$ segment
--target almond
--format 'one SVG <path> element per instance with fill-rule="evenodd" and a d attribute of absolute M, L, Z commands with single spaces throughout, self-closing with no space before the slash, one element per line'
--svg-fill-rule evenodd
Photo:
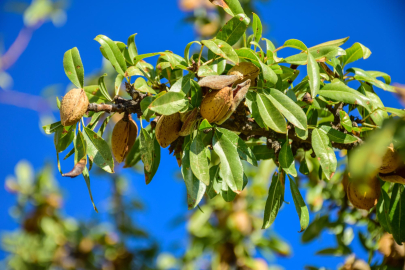
<path fill-rule="evenodd" d="M 138 127 L 134 120 L 132 119 L 131 115 L 125 115 L 121 120 L 117 122 L 113 130 L 111 142 L 112 146 L 112 151 L 114 156 L 118 163 L 120 163 L 124 160 L 128 153 L 131 149 L 136 140 L 138 131 Z"/>
<path fill-rule="evenodd" d="M 69 91 L 63 98 L 61 103 L 60 112 L 61 122 L 63 126 L 70 126 L 78 122 L 88 109 L 89 101 L 83 89 L 77 88 Z"/>

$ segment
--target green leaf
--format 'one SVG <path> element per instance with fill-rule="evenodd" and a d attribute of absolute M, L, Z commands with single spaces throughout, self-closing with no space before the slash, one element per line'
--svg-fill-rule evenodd
<path fill-rule="evenodd" d="M 67 148 L 72 142 L 75 136 L 75 133 L 76 125 L 71 125 L 73 126 L 68 126 L 66 127 L 62 126 L 58 127 L 55 131 L 54 138 L 54 143 L 57 153 L 59 153 L 67 149 Z"/>
<path fill-rule="evenodd" d="M 104 132 L 106 128 L 108 123 L 113 115 L 112 113 L 110 116 L 106 117 L 106 119 L 105 119 L 100 127 L 98 132 L 97 133 L 98 136 L 101 137 L 102 137 Z"/>
<path fill-rule="evenodd" d="M 205 65 L 199 68 L 197 73 L 199 77 L 205 77 L 214 75 L 218 75 L 218 74 L 211 66 Z"/>
<path fill-rule="evenodd" d="M 206 146 L 204 145 L 203 138 L 204 134 L 202 132 L 198 132 L 197 136 L 193 140 L 190 146 L 190 151 L 189 156 L 191 169 L 194 175 L 207 186 L 210 184 L 210 179 L 208 161 L 205 150 Z"/>
<path fill-rule="evenodd" d="M 135 41 L 135 36 L 137 35 L 136 33 L 132 35 L 128 38 L 127 44 L 128 46 L 128 53 L 131 60 L 131 64 L 135 63 L 134 62 L 134 58 L 138 55 L 138 53 L 137 47 Z"/>
<path fill-rule="evenodd" d="M 386 84 L 391 84 L 391 76 L 386 73 L 378 71 L 366 71 L 367 74 L 375 78 L 382 77 L 384 80 Z"/>
<path fill-rule="evenodd" d="M 220 167 L 222 173 L 223 179 L 231 189 L 233 191 L 236 193 L 240 193 L 242 191 L 243 181 L 243 167 L 236 148 L 228 138 L 224 134 L 217 130 L 216 129 L 213 138 L 213 148 L 215 152 L 219 157 L 221 162 Z"/>
<path fill-rule="evenodd" d="M 119 94 L 119 93 L 123 79 L 124 79 L 124 76 L 120 74 L 118 74 L 115 80 L 114 89 L 114 97 L 118 96 Z"/>
<path fill-rule="evenodd" d="M 184 93 L 180 92 L 167 92 L 167 93 L 159 97 L 150 104 L 149 107 L 152 110 L 160 114 L 165 115 L 169 115 L 173 114 L 182 110 L 187 106 L 188 106 L 189 101 L 185 99 Z"/>
<path fill-rule="evenodd" d="M 239 58 L 237 54 L 231 46 L 227 43 L 226 42 L 219 39 L 214 39 L 216 40 L 203 40 L 202 43 L 204 45 L 208 48 L 214 53 L 234 63 L 235 64 L 239 64 Z"/>
<path fill-rule="evenodd" d="M 391 86 L 382 82 L 383 81 L 378 80 L 374 77 L 369 74 L 368 72 L 358 68 L 351 68 L 346 70 L 348 71 L 346 72 L 351 72 L 355 74 L 354 78 L 359 81 L 362 81 L 367 82 L 377 87 L 387 91 L 393 92 L 395 93 L 396 92 L 394 88 Z"/>
<path fill-rule="evenodd" d="M 145 180 L 146 184 L 149 184 L 152 180 L 158 168 L 160 161 L 160 147 L 155 137 L 151 138 L 147 130 L 145 129 L 141 129 L 140 136 L 140 145 L 141 159 L 144 164 L 144 168 Z"/>
<path fill-rule="evenodd" d="M 284 174 L 275 172 L 273 175 L 266 202 L 263 221 L 262 229 L 266 229 L 270 227 L 274 221 L 278 213 L 278 212 L 282 205 L 284 200 Z"/>
<path fill-rule="evenodd" d="M 370 103 L 369 105 L 371 113 L 370 117 L 372 121 L 375 125 L 380 126 L 383 124 L 384 119 L 388 118 L 388 116 L 387 112 L 382 109 L 384 109 L 384 105 L 379 97 L 374 91 L 372 86 L 368 84 L 364 83 L 361 83 L 361 85 L 358 90 L 361 93 L 370 99 Z M 366 111 L 362 110 L 359 110 L 363 118 L 369 115 Z"/>
<path fill-rule="evenodd" d="M 309 174 L 309 170 L 305 156 L 304 159 L 301 161 L 300 165 L 299 172 L 305 175 L 308 175 Z"/>
<path fill-rule="evenodd" d="M 214 165 L 216 166 L 212 166 L 209 170 L 210 174 L 210 185 L 206 188 L 206 192 L 210 199 L 214 198 L 217 195 L 221 192 L 222 184 L 221 180 L 220 182 L 219 179 L 219 172 L 220 170 L 219 165 Z"/>
<path fill-rule="evenodd" d="M 333 100 L 342 102 L 355 105 L 359 105 L 363 107 L 369 112 L 369 108 L 370 100 L 366 96 L 355 90 L 347 86 L 343 83 L 339 81 L 334 81 L 333 83 L 327 84 L 320 90 L 319 94 L 324 97 L 329 98 Z"/>
<path fill-rule="evenodd" d="M 397 116 L 401 117 L 405 117 L 405 110 L 403 109 L 399 109 L 387 107 L 386 106 L 383 110 Z"/>
<path fill-rule="evenodd" d="M 58 128 L 62 127 L 61 121 L 59 121 L 48 125 L 46 125 L 42 127 L 45 133 L 47 134 L 51 134 L 57 131 Z"/>
<path fill-rule="evenodd" d="M 342 132 L 332 128 L 331 126 L 323 125 L 319 127 L 319 130 L 323 132 L 329 137 L 330 141 L 338 143 L 348 144 L 353 143 L 358 141 L 359 139 L 349 134 L 346 134 Z"/>
<path fill-rule="evenodd" d="M 150 96 L 146 96 L 146 97 L 142 99 L 140 104 L 142 112 L 143 112 L 143 116 L 146 121 L 150 121 L 150 119 L 154 114 L 154 110 L 153 112 L 150 108 L 149 110 L 149 106 L 155 99 L 155 97 Z"/>
<path fill-rule="evenodd" d="M 75 164 L 79 162 L 81 160 L 86 158 L 87 151 L 87 147 L 86 142 L 83 135 L 81 131 L 79 130 L 75 138 L 74 143 L 75 154 L 74 158 Z"/>
<path fill-rule="evenodd" d="M 96 206 L 95 205 L 92 194 L 90 186 L 90 181 L 89 172 L 86 166 L 85 166 L 83 171 L 82 174 L 85 180 L 88 190 L 90 197 L 94 210 L 98 213 L 98 210 Z"/>
<path fill-rule="evenodd" d="M 325 61 L 340 55 L 344 55 L 345 51 L 342 49 L 338 47 L 334 46 L 325 46 L 327 47 L 322 47 L 315 49 L 309 49 L 309 51 L 315 59 L 317 61 Z M 297 54 L 286 58 L 281 62 L 284 62 L 297 65 L 306 65 L 307 63 L 308 58 L 307 54 L 303 53 L 302 53 Z"/>
<path fill-rule="evenodd" d="M 205 130 L 213 127 L 212 126 L 205 118 L 201 123 L 199 127 L 199 129 L 200 131 Z"/>
<path fill-rule="evenodd" d="M 353 128 L 353 126 L 349 116 L 345 111 L 341 110 L 339 113 L 340 121 L 342 125 L 348 132 L 352 132 Z"/>
<path fill-rule="evenodd" d="M 114 163 L 110 148 L 107 142 L 100 136 L 92 130 L 84 126 L 84 137 L 87 143 L 87 154 L 90 160 L 99 167 L 109 173 L 114 173 Z"/>
<path fill-rule="evenodd" d="M 109 99 L 105 98 L 101 91 L 100 86 L 98 85 L 89 85 L 91 86 L 86 86 L 85 85 L 84 90 L 88 98 L 90 103 L 105 103 L 109 101 Z"/>
<path fill-rule="evenodd" d="M 311 95 L 314 99 L 316 97 L 319 91 L 320 87 L 320 77 L 319 68 L 318 64 L 315 59 L 310 52 L 309 54 L 308 52 L 308 62 L 307 66 L 308 80 L 311 91 Z"/>
<path fill-rule="evenodd" d="M 405 241 L 405 232 L 404 228 L 405 220 L 405 196 L 404 185 L 396 183 L 393 189 L 390 204 L 390 211 L 389 216 L 392 230 L 392 234 L 396 242 L 400 245 Z"/>
<path fill-rule="evenodd" d="M 291 39 L 284 42 L 283 47 L 288 47 L 297 49 L 303 51 L 307 51 L 307 47 L 302 41 L 295 39 Z"/>
<path fill-rule="evenodd" d="M 186 46 L 184 53 L 184 57 L 186 61 L 187 65 L 190 65 L 190 58 L 189 54 L 190 48 L 192 44 L 199 44 L 201 47 L 201 43 L 198 41 L 193 41 L 189 43 Z"/>
<path fill-rule="evenodd" d="M 193 209 L 198 205 L 202 198 L 206 190 L 206 185 L 195 176 L 191 168 L 190 149 L 190 144 L 187 144 L 183 152 L 182 163 L 181 171 L 186 185 L 187 193 L 187 197 L 188 209 Z"/>
<path fill-rule="evenodd" d="M 105 85 L 104 78 L 108 74 L 104 74 L 99 78 L 98 83 L 100 91 L 104 98 L 108 100 L 108 101 L 112 101 L 112 98 L 111 98 Z"/>
<path fill-rule="evenodd" d="M 371 51 L 366 47 L 360 43 L 356 42 L 350 48 L 346 49 L 346 55 L 342 56 L 339 58 L 342 66 L 343 67 L 348 64 L 358 60 L 361 58 L 366 59 L 371 55 Z"/>
<path fill-rule="evenodd" d="M 289 143 L 288 140 L 282 145 L 280 152 L 279 153 L 279 159 L 280 167 L 288 174 L 290 174 L 296 177 L 297 175 L 297 170 L 296 172 L 294 157 Z"/>
<path fill-rule="evenodd" d="M 270 149 L 265 145 L 257 145 L 252 148 L 252 152 L 253 152 L 257 160 L 264 160 L 271 159 L 275 157 L 274 149 Z"/>
<path fill-rule="evenodd" d="M 279 133 L 284 133 L 284 135 L 287 131 L 287 125 L 285 119 L 273 104 L 265 95 L 261 94 L 257 94 L 256 99 L 258 110 L 260 114 L 261 118 L 266 125 L 273 130 Z"/>
<path fill-rule="evenodd" d="M 253 13 L 253 19 L 252 26 L 254 38 L 254 42 L 255 41 L 258 43 L 260 41 L 262 34 L 262 24 L 260 20 L 260 19 L 257 14 Z"/>
<path fill-rule="evenodd" d="M 391 233 L 392 233 L 391 225 L 390 220 L 389 213 L 390 215 L 390 198 L 387 193 L 382 187 L 381 189 L 381 194 L 376 207 L 376 211 L 378 220 L 380 224 L 386 232 Z"/>
<path fill-rule="evenodd" d="M 316 127 L 312 132 L 312 146 L 320 164 L 325 175 L 328 180 L 331 179 L 336 170 L 337 164 L 337 160 L 328 136 L 323 132 Z"/>
<path fill-rule="evenodd" d="M 189 92 L 191 88 L 191 84 L 193 80 L 194 76 L 194 73 L 190 73 L 182 77 L 173 84 L 170 89 L 170 92 L 181 92 L 185 94 L 183 95 L 187 95 Z"/>
<path fill-rule="evenodd" d="M 67 76 L 74 85 L 80 88 L 84 88 L 84 69 L 80 56 L 78 49 L 76 47 L 74 48 L 69 50 L 64 54 L 63 63 L 64 69 Z"/>
<path fill-rule="evenodd" d="M 196 81 L 192 80 L 190 81 L 191 87 L 191 92 L 190 94 L 191 98 L 190 103 L 193 108 L 197 108 L 200 106 L 203 99 L 202 92 L 201 88 Z"/>
<path fill-rule="evenodd" d="M 109 60 L 117 72 L 123 76 L 125 76 L 125 72 L 127 69 L 125 59 L 119 48 L 116 43 L 107 37 L 103 35 L 98 35 L 95 39 L 96 41 L 100 43 L 101 46 L 104 50 Z"/>
<path fill-rule="evenodd" d="M 136 165 L 141 159 L 140 142 L 140 136 L 138 136 L 134 144 L 130 150 L 125 160 L 125 163 L 124 168 L 132 167 Z M 150 132 L 151 128 L 151 125 L 149 125 L 144 129 L 148 132 Z"/>
<path fill-rule="evenodd" d="M 101 111 L 103 112 L 98 112 L 93 114 L 89 123 L 87 126 L 89 128 L 93 130 L 94 130 L 94 129 L 97 125 L 100 119 L 100 118 L 105 112 Z"/>
<path fill-rule="evenodd" d="M 156 94 L 156 91 L 150 87 L 147 83 L 144 78 L 140 77 L 136 79 L 134 83 L 134 88 L 139 91 L 142 92 L 147 93 Z"/>
<path fill-rule="evenodd" d="M 257 93 L 252 91 L 248 91 L 246 95 L 246 103 L 249 108 L 249 109 L 252 114 L 252 116 L 255 120 L 258 125 L 262 128 L 267 128 L 267 126 L 265 125 L 263 120 L 260 114 L 256 100 L 258 98 L 255 96 L 259 95 Z"/>
<path fill-rule="evenodd" d="M 240 3 L 239 0 L 215 0 L 217 1 L 212 1 L 212 3 L 223 8 L 229 15 L 234 16 L 238 14 L 244 14 L 243 8 L 242 8 Z"/>
<path fill-rule="evenodd" d="M 300 232 L 304 231 L 308 226 L 309 222 L 309 214 L 308 209 L 301 195 L 297 185 L 294 179 L 287 175 L 290 181 L 290 186 L 291 192 L 295 206 L 297 212 L 299 217 L 301 229 Z"/>
<path fill-rule="evenodd" d="M 288 120 L 290 122 L 295 126 L 302 130 L 307 130 L 307 119 L 305 114 L 303 110 L 292 100 L 287 96 L 280 91 L 276 89 L 266 89 L 264 92 L 265 95 L 271 102 Z"/>
<path fill-rule="evenodd" d="M 238 14 L 227 22 L 219 31 L 216 36 L 216 39 L 218 39 L 222 40 L 226 42 L 231 46 L 232 46 L 237 43 L 240 38 L 242 37 L 246 30 L 248 25 L 246 22 L 245 18 L 247 18 L 245 14 Z"/>
<path fill-rule="evenodd" d="M 319 44 L 308 49 L 312 50 L 317 49 L 323 47 L 335 46 L 337 47 L 342 45 L 348 41 L 349 37 L 344 38 L 335 40 L 334 40 Z"/>
<path fill-rule="evenodd" d="M 227 138 L 237 149 L 240 158 L 246 161 L 255 166 L 257 166 L 257 161 L 255 156 L 252 151 L 246 144 L 238 135 L 231 131 L 223 128 L 217 128 L 220 132 L 224 134 Z"/>

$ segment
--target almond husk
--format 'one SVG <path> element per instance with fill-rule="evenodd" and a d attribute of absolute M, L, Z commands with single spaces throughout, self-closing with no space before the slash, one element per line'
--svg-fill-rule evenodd
<path fill-rule="evenodd" d="M 61 103 L 60 112 L 61 122 L 63 126 L 70 126 L 78 122 L 81 118 L 86 112 L 89 104 L 89 101 L 86 95 L 84 89 L 76 88 L 69 91 L 63 98 Z"/>
<path fill-rule="evenodd" d="M 158 142 L 162 148 L 166 148 L 167 147 L 179 137 L 179 133 L 181 129 L 182 123 L 180 119 L 180 114 L 178 113 L 174 113 L 176 114 L 168 115 L 162 115 L 159 119 L 156 126 L 155 130 L 156 134 L 156 138 Z"/>
<path fill-rule="evenodd" d="M 379 172 L 385 174 L 390 173 L 397 169 L 401 164 L 402 163 L 401 159 L 395 150 L 392 143 L 391 143 L 386 152 L 382 160 L 382 164 L 380 167 Z"/>
<path fill-rule="evenodd" d="M 369 210 L 376 204 L 378 199 L 380 195 L 380 185 L 379 181 L 377 177 L 374 177 L 368 181 L 360 182 L 349 181 L 346 192 L 349 200 L 355 208 Z"/>
<path fill-rule="evenodd" d="M 384 174 L 380 173 L 379 175 L 382 180 L 388 182 L 403 184 L 405 184 L 405 165 L 402 166 L 398 168 L 394 171 L 388 174 Z"/>
<path fill-rule="evenodd" d="M 132 118 L 131 115 L 127 115 L 117 122 L 113 129 L 111 142 L 112 146 L 112 151 L 115 158 L 118 163 L 121 163 L 125 158 L 131 149 L 134 144 L 137 137 L 138 130 L 138 126 Z"/>
<path fill-rule="evenodd" d="M 193 132 L 195 128 L 195 125 L 198 119 L 198 108 L 195 108 L 187 114 L 183 122 L 181 129 L 179 133 L 180 136 L 187 136 Z"/>
<path fill-rule="evenodd" d="M 202 101 L 201 108 L 200 112 L 202 117 L 206 119 L 210 124 L 224 117 L 228 110 L 232 105 L 233 100 L 232 87 L 225 87 L 218 91 L 214 90 L 207 94 Z"/>
<path fill-rule="evenodd" d="M 240 65 L 236 65 L 229 70 L 227 74 L 230 75 L 237 75 L 240 79 L 233 83 L 235 85 L 239 84 L 249 79 L 253 82 L 255 81 L 255 80 L 258 76 L 260 72 L 259 68 L 253 64 L 249 62 L 242 62 L 238 64 Z"/>

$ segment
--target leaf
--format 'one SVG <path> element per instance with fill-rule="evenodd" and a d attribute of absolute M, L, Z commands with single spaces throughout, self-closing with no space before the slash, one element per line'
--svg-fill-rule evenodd
<path fill-rule="evenodd" d="M 358 68 L 351 68 L 347 69 L 347 72 L 351 72 L 355 74 L 354 78 L 357 80 L 367 82 L 377 87 L 387 91 L 393 92 L 395 93 L 396 92 L 394 88 L 390 85 L 386 84 L 381 81 L 376 79 L 375 77 L 371 76 L 368 72 Z"/>
<path fill-rule="evenodd" d="M 288 140 L 282 145 L 280 152 L 279 153 L 279 159 L 280 167 L 288 174 L 290 174 L 296 177 L 297 175 L 297 170 L 296 172 L 294 157 L 289 143 Z"/>
<path fill-rule="evenodd" d="M 84 88 L 84 69 L 78 49 L 75 46 L 74 48 L 69 50 L 65 52 L 63 60 L 63 64 L 65 72 L 67 76 L 74 85 L 80 88 Z"/>
<path fill-rule="evenodd" d="M 278 213 L 278 212 L 282 205 L 284 200 L 284 186 L 281 181 L 285 180 L 280 178 L 284 177 L 284 174 L 275 172 L 273 175 L 266 202 L 263 221 L 262 229 L 266 229 L 270 227 L 274 221 Z"/>
<path fill-rule="evenodd" d="M 315 59 L 310 52 L 309 54 L 308 52 L 308 62 L 307 66 L 308 80 L 311 91 L 311 95 L 313 99 L 314 98 L 316 97 L 319 91 L 320 87 L 320 78 L 319 67 Z"/>
<path fill-rule="evenodd" d="M 218 39 L 222 40 L 226 42 L 231 46 L 232 46 L 237 43 L 240 38 L 242 37 L 246 30 L 249 23 L 246 23 L 245 17 L 246 18 L 247 18 L 245 14 L 239 14 L 229 20 L 219 31 L 216 36 L 216 39 Z"/>
<path fill-rule="evenodd" d="M 192 80 L 191 81 L 191 90 L 190 97 L 191 95 L 190 103 L 193 108 L 197 108 L 200 106 L 203 99 L 202 92 L 201 88 L 196 81 Z"/>
<path fill-rule="evenodd" d="M 198 77 L 205 77 L 214 75 L 218 75 L 216 71 L 210 66 L 206 65 L 202 66 L 198 69 L 197 75 L 198 73 Z"/>
<path fill-rule="evenodd" d="M 342 56 L 339 58 L 342 66 L 343 67 L 348 64 L 358 60 L 361 58 L 366 59 L 371 55 L 371 51 L 366 47 L 360 43 L 356 42 L 350 48 L 346 49 L 346 55 Z"/>
<path fill-rule="evenodd" d="M 222 7 L 229 15 L 234 16 L 238 14 L 244 14 L 243 8 L 242 8 L 240 3 L 239 0 L 208 0 L 213 4 Z"/>
<path fill-rule="evenodd" d="M 195 81 L 193 80 L 194 76 L 194 73 L 190 73 L 182 77 L 173 84 L 170 89 L 170 92 L 181 92 L 185 94 L 183 95 L 187 95 L 189 92 L 191 88 L 191 81 Z"/>
<path fill-rule="evenodd" d="M 136 33 L 132 35 L 128 38 L 127 44 L 128 46 L 128 53 L 131 60 L 131 64 L 134 64 L 134 59 L 138 54 L 138 52 L 137 47 L 135 41 L 135 36 L 137 35 Z"/>
<path fill-rule="evenodd" d="M 169 115 L 173 114 L 182 110 L 187 106 L 188 106 L 188 100 L 185 99 L 184 93 L 180 92 L 170 92 L 170 91 L 165 94 L 159 97 L 152 102 L 149 106 L 150 109 L 160 114 L 165 115 Z"/>
<path fill-rule="evenodd" d="M 375 93 L 372 86 L 366 83 L 361 83 L 360 88 L 359 86 L 358 91 L 370 99 L 370 105 L 369 105 L 371 113 L 370 117 L 372 121 L 375 125 L 380 126 L 383 124 L 384 119 L 388 118 L 388 116 L 387 112 L 382 109 L 384 109 L 384 105 L 381 100 L 379 96 Z M 359 111 L 363 117 L 363 118 L 370 114 L 363 110 L 359 110 Z"/>
<path fill-rule="evenodd" d="M 287 127 L 285 119 L 273 104 L 265 95 L 261 94 L 257 94 L 256 99 L 258 110 L 260 114 L 261 118 L 266 125 L 273 130 L 279 133 L 284 133 L 284 135 L 287 131 Z"/>
<path fill-rule="evenodd" d="M 239 60 L 238 56 L 232 47 L 227 43 L 226 42 L 219 39 L 214 39 L 216 40 L 205 40 L 201 41 L 203 45 L 204 45 L 208 48 L 214 53 L 234 63 L 235 64 L 239 64 Z"/>
<path fill-rule="evenodd" d="M 150 121 L 150 119 L 154 114 L 154 110 L 153 112 L 150 108 L 149 110 L 149 106 L 155 99 L 155 97 L 150 96 L 146 96 L 146 97 L 142 99 L 140 104 L 144 119 L 147 121 Z"/>
<path fill-rule="evenodd" d="M 329 137 L 330 141 L 338 143 L 349 144 L 353 143 L 358 141 L 359 139 L 349 134 L 346 134 L 342 132 L 332 128 L 331 126 L 323 125 L 319 127 L 319 130 L 323 132 Z"/>
<path fill-rule="evenodd" d="M 111 116 L 106 117 L 99 129 L 99 131 L 97 133 L 98 136 L 101 137 L 102 137 L 105 130 L 111 118 L 114 114 L 109 115 Z"/>
<path fill-rule="evenodd" d="M 399 109 L 387 107 L 386 106 L 383 110 L 397 116 L 401 117 L 405 117 L 405 110 L 403 109 Z"/>
<path fill-rule="evenodd" d="M 146 184 L 149 184 L 153 178 L 156 172 L 160 162 L 160 147 L 157 142 L 156 138 L 151 138 L 147 130 L 145 129 L 141 129 L 140 136 L 140 145 L 141 159 L 144 165 L 145 180 Z"/>
<path fill-rule="evenodd" d="M 108 100 L 108 101 L 112 101 L 112 98 L 111 98 L 105 85 L 104 78 L 104 77 L 108 75 L 106 73 L 104 74 L 99 78 L 98 83 L 100 91 L 104 98 Z"/>
<path fill-rule="evenodd" d="M 312 55 L 315 59 L 316 61 L 323 62 L 340 55 L 344 55 L 345 51 L 342 49 L 338 47 L 334 46 L 325 46 L 327 47 L 322 47 L 314 49 L 308 49 L 308 50 Z M 307 64 L 308 56 L 304 53 L 298 53 L 300 54 L 293 55 L 286 58 L 282 61 L 288 63 L 298 65 L 305 65 Z"/>
<path fill-rule="evenodd" d="M 257 145 L 259 146 L 255 146 L 251 149 L 254 154 L 257 160 L 264 160 L 271 159 L 275 157 L 274 149 L 270 149 L 265 145 Z"/>
<path fill-rule="evenodd" d="M 47 134 L 51 134 L 57 131 L 58 128 L 62 127 L 61 121 L 59 121 L 48 125 L 46 125 L 42 127 L 45 133 Z"/>
<path fill-rule="evenodd" d="M 221 189 L 220 192 L 222 197 L 226 202 L 230 202 L 234 200 L 237 194 L 230 189 L 225 181 L 222 181 L 221 185 Z M 222 171 L 218 172 L 221 173 L 221 172 Z"/>
<path fill-rule="evenodd" d="M 260 20 L 260 19 L 257 14 L 253 13 L 253 19 L 252 26 L 254 38 L 254 41 L 259 42 L 261 38 L 262 34 L 262 24 Z"/>
<path fill-rule="evenodd" d="M 85 86 L 84 89 L 85 93 L 88 98 L 90 103 L 105 103 L 109 101 L 102 93 L 99 85 L 92 85 L 88 86 Z"/>
<path fill-rule="evenodd" d="M 380 77 L 382 77 L 384 80 L 386 84 L 391 84 L 391 76 L 386 73 L 378 71 L 366 71 L 367 74 L 375 78 Z"/>
<path fill-rule="evenodd" d="M 390 215 L 390 198 L 387 193 L 382 187 L 381 189 L 381 194 L 376 207 L 376 211 L 378 220 L 380 224 L 386 232 L 391 233 L 392 233 L 391 225 L 390 220 L 389 213 Z"/>
<path fill-rule="evenodd" d="M 84 126 L 84 137 L 86 141 L 87 145 L 87 154 L 90 160 L 99 167 L 109 173 L 114 173 L 114 163 L 113 159 L 108 143 L 100 136 L 92 130 Z"/>
<path fill-rule="evenodd" d="M 237 149 L 240 158 L 246 161 L 255 166 L 257 166 L 257 161 L 255 156 L 252 151 L 246 144 L 238 135 L 231 131 L 223 128 L 217 128 L 220 132 L 224 134 L 227 138 Z"/>
<path fill-rule="evenodd" d="M 405 232 L 404 228 L 405 220 L 405 198 L 404 185 L 396 183 L 393 189 L 390 204 L 390 211 L 389 216 L 392 230 L 392 234 L 396 242 L 400 245 L 405 241 Z"/>
<path fill-rule="evenodd" d="M 304 175 L 308 175 L 309 174 L 309 170 L 305 156 L 304 159 L 301 161 L 299 171 L 301 173 Z"/>
<path fill-rule="evenodd" d="M 297 185 L 294 179 L 287 175 L 290 181 L 290 186 L 291 192 L 295 206 L 297 212 L 299 217 L 301 229 L 300 232 L 304 231 L 308 226 L 309 222 L 309 214 L 307 206 L 301 195 Z"/>
<path fill-rule="evenodd" d="M 184 57 L 186 61 L 187 65 L 190 65 L 190 58 L 189 54 L 190 48 L 192 44 L 199 44 L 201 47 L 201 43 L 198 41 L 193 41 L 189 43 L 186 46 L 184 53 Z"/>
<path fill-rule="evenodd" d="M 217 130 L 215 130 L 212 143 L 214 151 L 219 157 L 221 162 L 220 167 L 222 173 L 223 179 L 231 189 L 233 191 L 238 194 L 242 191 L 243 181 L 243 168 L 236 148 L 228 138 L 224 134 Z"/>
<path fill-rule="evenodd" d="M 344 83 L 336 81 L 329 84 L 327 84 L 320 90 L 319 94 L 324 97 L 329 98 L 333 100 L 342 102 L 355 105 L 359 105 L 363 107 L 369 112 L 369 108 L 370 100 L 366 96 L 355 90 L 347 86 Z"/>
<path fill-rule="evenodd" d="M 187 144 L 183 152 L 182 163 L 181 171 L 186 185 L 187 193 L 187 197 L 188 209 L 193 209 L 198 205 L 202 198 L 206 190 L 206 185 L 202 181 L 198 180 L 196 176 L 193 173 L 190 162 L 192 162 L 190 158 L 190 144 Z"/>
<path fill-rule="evenodd" d="M 74 143 L 75 154 L 74 158 L 75 164 L 80 162 L 81 160 L 86 159 L 87 149 L 87 145 L 83 135 L 81 131 L 79 130 L 75 138 Z"/>
<path fill-rule="evenodd" d="M 283 93 L 276 89 L 266 89 L 264 92 L 265 95 L 271 102 L 292 124 L 300 129 L 305 130 L 307 129 L 307 119 L 305 114 L 303 110 L 296 103 Z"/>
<path fill-rule="evenodd" d="M 189 156 L 191 169 L 194 175 L 207 186 L 210 184 L 210 179 L 208 162 L 205 149 L 207 147 L 204 145 L 203 138 L 204 134 L 202 132 L 198 132 L 192 142 L 190 146 L 190 151 Z"/>
<path fill-rule="evenodd" d="M 59 153 L 67 149 L 68 146 L 73 142 L 75 135 L 76 124 L 71 126 L 67 126 L 67 127 L 62 126 L 58 127 L 55 131 L 54 138 L 54 143 L 57 153 Z"/>
<path fill-rule="evenodd" d="M 262 118 L 261 118 L 260 114 L 256 100 L 258 98 L 255 96 L 259 95 L 257 93 L 252 91 L 248 91 L 246 95 L 246 99 L 245 101 L 249 109 L 252 114 L 252 116 L 255 120 L 258 125 L 262 128 L 267 128 L 267 127 L 264 123 Z"/>
<path fill-rule="evenodd" d="M 334 40 L 319 44 L 308 49 L 312 50 L 317 49 L 322 47 L 337 46 L 337 47 L 342 45 L 348 41 L 349 37 L 344 38 L 335 40 Z"/>
<path fill-rule="evenodd" d="M 111 63 L 116 71 L 123 76 L 125 76 L 125 72 L 127 68 L 124 56 L 123 55 L 115 42 L 103 35 L 98 35 L 95 39 L 96 41 L 100 43 L 101 47 L 103 48 L 105 52 L 108 57 L 108 59 Z"/>
<path fill-rule="evenodd" d="M 199 127 L 199 129 L 200 131 L 205 130 L 213 127 L 212 126 L 208 121 L 209 120 L 204 119 L 201 123 Z"/>
<path fill-rule="evenodd" d="M 89 172 L 87 168 L 88 167 L 84 167 L 83 173 L 82 173 L 86 183 L 90 197 L 94 210 L 98 213 L 98 210 L 96 206 L 95 205 L 92 194 L 90 186 L 90 181 Z"/>
<path fill-rule="evenodd" d="M 323 132 L 316 127 L 312 132 L 312 146 L 319 162 L 326 177 L 329 181 L 331 179 L 336 170 L 337 164 L 336 156 L 334 152 L 328 136 Z"/>
<path fill-rule="evenodd" d="M 124 78 L 125 77 L 120 74 L 118 74 L 115 80 L 114 89 L 114 97 L 118 96 L 119 94 L 120 89 L 122 82 Z"/>
<path fill-rule="evenodd" d="M 139 91 L 142 92 L 146 93 L 157 94 L 155 90 L 150 87 L 147 83 L 144 78 L 140 77 L 136 79 L 134 83 L 134 88 Z"/>
<path fill-rule="evenodd" d="M 291 39 L 286 41 L 285 42 L 282 47 L 288 47 L 298 49 L 302 51 L 307 51 L 307 47 L 302 41 L 295 39 Z"/>
<path fill-rule="evenodd" d="M 219 170 L 219 165 L 214 165 L 216 166 L 212 166 L 209 170 L 210 176 L 210 185 L 206 188 L 206 192 L 210 199 L 214 198 L 217 195 L 221 192 L 222 184 L 223 183 L 219 181 L 219 174 L 220 168 Z"/>
<path fill-rule="evenodd" d="M 342 125 L 348 132 L 352 132 L 353 127 L 349 116 L 345 111 L 341 110 L 339 113 L 340 119 L 340 121 Z"/>

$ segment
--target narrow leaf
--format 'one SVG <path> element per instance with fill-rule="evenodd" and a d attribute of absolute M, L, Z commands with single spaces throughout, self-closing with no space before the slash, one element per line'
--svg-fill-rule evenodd
<path fill-rule="evenodd" d="M 317 128 L 312 131 L 312 146 L 314 150 L 318 160 L 327 179 L 330 180 L 335 172 L 337 165 L 337 160 L 328 136 L 323 132 Z"/>
<path fill-rule="evenodd" d="M 297 185 L 294 179 L 287 175 L 290 181 L 290 186 L 291 192 L 295 206 L 297 212 L 299 217 L 301 229 L 300 232 L 304 231 L 308 226 L 309 222 L 309 214 L 308 209 L 301 195 Z"/>
<path fill-rule="evenodd" d="M 294 157 L 289 143 L 288 140 L 282 145 L 279 155 L 279 159 L 280 167 L 288 174 L 290 174 L 296 177 L 297 175 L 297 170 L 296 172 Z"/>

